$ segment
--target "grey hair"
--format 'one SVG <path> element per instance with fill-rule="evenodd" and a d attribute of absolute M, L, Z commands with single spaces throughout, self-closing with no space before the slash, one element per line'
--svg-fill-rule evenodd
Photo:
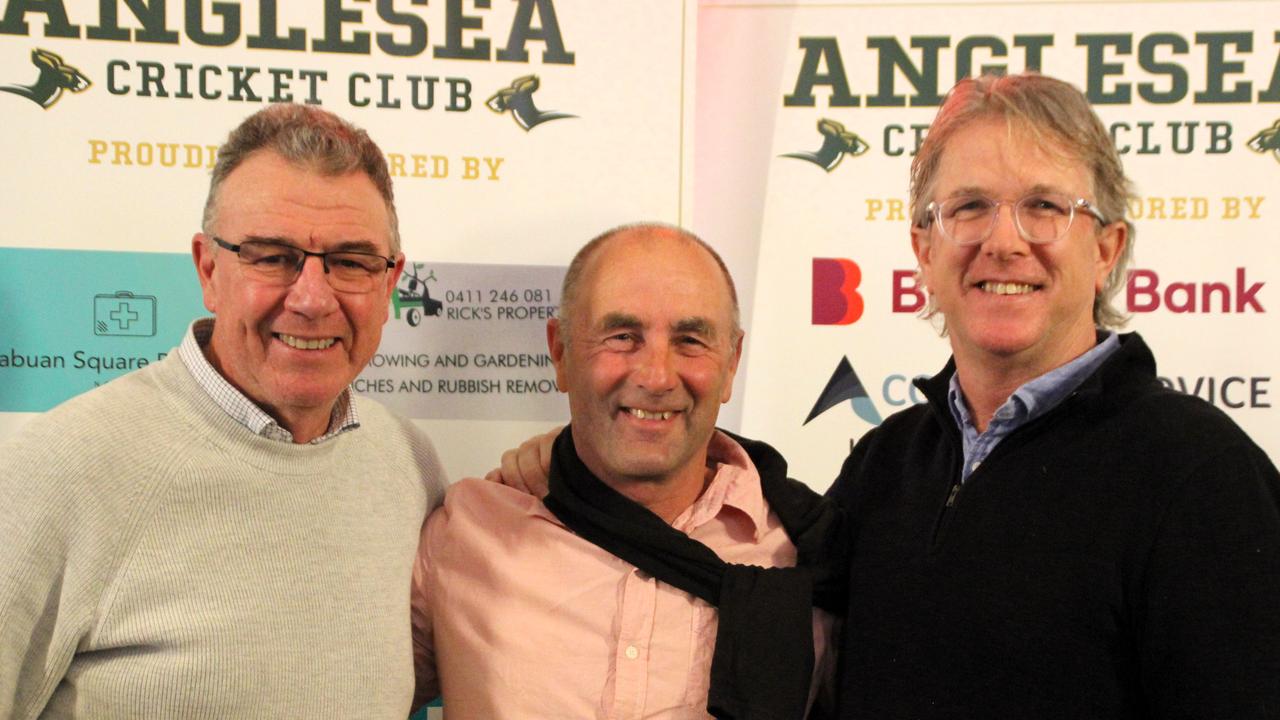
<path fill-rule="evenodd" d="M 227 140 L 218 150 L 202 218 L 202 228 L 207 234 L 216 220 L 217 198 L 222 184 L 231 173 L 252 154 L 263 149 L 273 151 L 291 163 L 328 176 L 335 176 L 361 171 L 370 179 L 385 202 L 389 221 L 389 242 L 392 255 L 400 252 L 400 239 L 389 170 L 383 153 L 367 133 L 330 112 L 310 105 L 282 103 L 268 106 L 248 117 L 230 133 Z"/>

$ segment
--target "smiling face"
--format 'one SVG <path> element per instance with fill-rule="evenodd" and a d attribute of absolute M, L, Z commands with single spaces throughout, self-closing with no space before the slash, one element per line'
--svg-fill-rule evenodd
<path fill-rule="evenodd" d="M 565 330 L 555 319 L 548 324 L 548 338 L 560 388 L 569 394 L 573 436 L 579 456 L 598 478 L 620 491 L 637 482 L 664 483 L 688 488 L 695 499 L 704 481 L 707 448 L 721 404 L 729 399 L 741 349 L 741 337 L 736 335 L 728 286 L 718 265 L 705 250 L 671 230 L 650 228 L 624 231 L 611 239 L 588 260 Z"/>
<path fill-rule="evenodd" d="M 335 400 L 369 361 L 378 346 L 390 296 L 403 266 L 403 256 L 372 293 L 336 293 L 328 284 L 320 258 L 308 258 L 298 279 L 287 287 L 270 286 L 244 276 L 235 253 L 215 246 L 204 234 L 193 238 L 193 254 L 202 287 L 205 306 L 217 316 L 213 335 L 206 351 L 211 363 L 226 379 L 293 433 L 299 443 L 325 433 Z M 276 240 L 318 253 L 346 248 L 390 256 L 388 215 L 385 202 L 367 176 L 359 172 L 337 176 L 324 176 L 289 163 L 271 150 L 261 150 L 249 157 L 227 177 L 218 193 L 213 234 L 234 245 L 250 240 Z"/>
<path fill-rule="evenodd" d="M 1029 379 L 1070 361 L 1094 345 L 1093 302 L 1124 245 L 1125 231 L 1122 222 L 1100 228 L 1091 216 L 1078 212 L 1066 236 L 1049 244 L 1031 244 L 1019 236 L 1009 206 L 1002 207 L 991 235 L 981 244 L 963 247 L 943 237 L 935 225 L 912 228 L 912 242 L 924 283 L 945 317 L 957 365 L 1012 368 Z M 973 192 L 998 200 L 1014 201 L 1033 191 L 1049 191 L 1092 200 L 1092 186 L 1085 165 L 1046 151 L 1023 131 L 1011 130 L 1004 119 L 980 119 L 957 131 L 946 144 L 930 197 L 935 201 Z"/>

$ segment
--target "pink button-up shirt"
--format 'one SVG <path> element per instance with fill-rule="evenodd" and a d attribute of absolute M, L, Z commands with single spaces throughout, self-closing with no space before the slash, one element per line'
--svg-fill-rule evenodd
<path fill-rule="evenodd" d="M 468 478 L 451 487 L 441 508 L 426 523 L 414 575 L 413 624 L 420 701 L 443 692 L 447 720 L 481 720 L 543 718 L 705 718 L 709 675 L 717 628 L 716 608 L 689 594 L 662 582 L 568 531 L 538 499 L 496 483 Z M 724 561 L 770 567 L 795 565 L 795 548 L 762 496 L 758 474 L 742 447 L 717 431 L 708 454 L 719 465 L 714 478 L 698 500 L 675 519 L 672 526 L 714 550 Z M 834 661 L 831 643 L 832 617 L 821 611 L 814 611 L 815 672 L 811 703 L 821 679 L 831 677 Z"/>

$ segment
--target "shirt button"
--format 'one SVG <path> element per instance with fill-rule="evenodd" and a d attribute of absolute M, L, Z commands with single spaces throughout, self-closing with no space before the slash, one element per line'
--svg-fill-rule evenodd
<path fill-rule="evenodd" d="M 637 648 L 633 645 L 628 645 L 624 652 L 627 659 L 634 660 L 638 658 L 639 652 Z"/>

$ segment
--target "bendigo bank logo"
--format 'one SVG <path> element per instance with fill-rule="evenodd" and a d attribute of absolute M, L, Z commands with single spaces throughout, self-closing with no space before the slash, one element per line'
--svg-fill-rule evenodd
<path fill-rule="evenodd" d="M 817 128 L 824 141 L 817 151 L 786 153 L 780 156 L 805 160 L 821 167 L 829 173 L 836 168 L 846 154 L 856 157 L 866 153 L 870 145 L 856 134 L 847 130 L 840 122 L 825 118 L 818 121 Z"/>
<path fill-rule="evenodd" d="M 856 322 L 863 314 L 865 305 L 862 297 L 857 291 L 862 279 L 861 269 L 854 261 L 843 258 L 812 258 L 812 325 L 847 325 Z"/>
<path fill-rule="evenodd" d="M 1126 286 L 1126 310 L 1132 313 L 1149 313 L 1163 310 L 1177 314 L 1243 314 L 1267 312 L 1259 297 L 1267 282 L 1250 280 L 1245 267 L 1237 267 L 1231 280 L 1169 281 L 1154 270 L 1134 269 L 1129 271 Z"/>
<path fill-rule="evenodd" d="M 65 63 L 60 56 L 49 51 L 37 48 L 31 51 L 31 61 L 39 71 L 35 82 L 26 85 L 16 84 L 0 86 L 0 91 L 12 93 L 28 99 L 46 109 L 55 104 L 66 90 L 76 93 L 82 92 L 92 85 L 91 81 L 76 68 Z"/>

